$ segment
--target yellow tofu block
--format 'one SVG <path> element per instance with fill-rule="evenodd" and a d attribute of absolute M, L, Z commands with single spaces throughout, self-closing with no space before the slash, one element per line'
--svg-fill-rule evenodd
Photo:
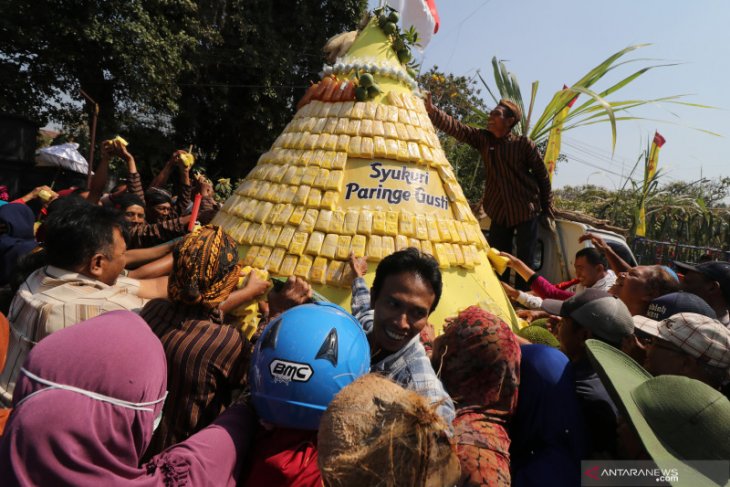
<path fill-rule="evenodd" d="M 311 233 L 314 229 L 314 225 L 318 217 L 319 210 L 310 208 L 311 209 L 307 209 L 303 218 L 297 229 L 298 232 L 302 232 Z"/>
<path fill-rule="evenodd" d="M 293 275 L 301 277 L 304 279 L 309 279 L 309 274 L 313 261 L 311 257 L 306 255 L 302 255 L 299 260 L 296 266 Z"/>
<path fill-rule="evenodd" d="M 362 235 L 356 235 L 352 237 L 351 244 L 351 251 L 354 253 L 355 257 L 364 257 L 366 248 L 367 238 Z"/>
<path fill-rule="evenodd" d="M 334 157 L 335 157 L 336 153 L 336 151 L 325 151 L 323 155 L 320 167 L 323 169 L 331 169 Z"/>
<path fill-rule="evenodd" d="M 252 244 L 255 236 L 259 230 L 260 224 L 256 223 L 251 223 L 247 229 L 241 241 L 242 244 L 247 245 Z"/>
<path fill-rule="evenodd" d="M 339 110 L 337 116 L 337 117 L 344 118 L 351 118 L 351 112 L 354 106 L 355 101 L 348 101 L 340 103 Z"/>
<path fill-rule="evenodd" d="M 318 120 L 317 118 L 313 117 L 307 117 L 302 119 L 301 120 L 301 124 L 299 128 L 300 133 L 301 132 L 312 132 Z"/>
<path fill-rule="evenodd" d="M 320 257 L 316 257 L 312 265 L 309 275 L 309 281 L 312 283 L 321 284 L 325 284 L 326 280 L 327 263 L 328 263 L 327 259 Z"/>
<path fill-rule="evenodd" d="M 347 235 L 338 235 L 338 241 L 335 256 L 335 258 L 339 259 L 344 260 L 348 259 L 351 249 L 351 243 L 352 237 Z"/>
<path fill-rule="evenodd" d="M 452 203 L 454 218 L 461 221 L 469 221 L 470 219 L 469 217 L 471 213 L 470 209 L 466 205 L 462 203 L 457 201 L 458 202 Z"/>
<path fill-rule="evenodd" d="M 343 228 L 342 233 L 350 235 L 354 235 L 357 231 L 359 218 L 359 213 L 354 210 L 348 210 L 345 215 Z"/>
<path fill-rule="evenodd" d="M 286 255 L 283 260 L 279 269 L 278 274 L 282 276 L 291 276 L 295 269 L 298 262 L 298 256 L 294 255 Z"/>
<path fill-rule="evenodd" d="M 403 95 L 395 92 L 396 91 L 392 91 L 388 93 L 387 98 L 390 104 L 395 106 L 401 108 L 405 106 L 403 100 Z"/>
<path fill-rule="evenodd" d="M 282 229 L 276 242 L 275 246 L 285 248 L 283 249 L 288 249 L 290 245 L 292 238 L 296 231 L 295 227 L 288 225 Z"/>
<path fill-rule="evenodd" d="M 320 169 L 317 174 L 315 181 L 313 185 L 318 188 L 325 188 L 329 175 L 330 171 L 327 169 Z"/>
<path fill-rule="evenodd" d="M 320 208 L 328 210 L 334 210 L 338 199 L 338 192 L 329 190 L 323 194 L 320 204 Z"/>
<path fill-rule="evenodd" d="M 367 119 L 372 120 L 376 118 L 378 103 L 372 102 L 367 102 L 365 105 L 363 113 L 363 119 Z"/>
<path fill-rule="evenodd" d="M 348 155 L 346 150 L 342 152 L 337 152 L 331 162 L 332 166 L 331 169 L 344 169 L 346 165 Z"/>
<path fill-rule="evenodd" d="M 381 235 L 385 234 L 386 216 L 384 211 L 373 211 L 372 228 L 372 233 Z"/>
<path fill-rule="evenodd" d="M 320 170 L 317 166 L 310 165 L 306 167 L 306 168 L 301 179 L 301 184 L 306 185 L 311 185 L 315 182 L 316 177 Z"/>
<path fill-rule="evenodd" d="M 363 156 L 361 156 L 362 141 L 362 137 L 358 136 L 353 136 L 350 140 L 348 148 L 348 153 L 350 157 L 354 157 L 358 158 Z"/>
<path fill-rule="evenodd" d="M 402 102 L 405 107 L 409 110 L 416 110 L 419 104 L 423 104 L 421 100 L 417 98 L 410 94 L 402 94 Z"/>
<path fill-rule="evenodd" d="M 348 124 L 348 118 L 338 118 L 334 133 L 339 135 L 341 134 L 345 134 L 349 131 L 347 130 Z"/>
<path fill-rule="evenodd" d="M 420 252 L 421 248 L 421 244 L 419 240 L 415 238 L 412 237 L 408 239 L 408 245 L 409 247 L 413 247 L 419 250 Z"/>
<path fill-rule="evenodd" d="M 319 137 L 320 132 L 313 133 L 307 134 L 302 137 L 302 142 L 299 148 L 305 150 L 312 150 L 317 148 Z M 321 119 L 324 120 L 326 123 L 326 119 Z"/>
<path fill-rule="evenodd" d="M 271 181 L 277 183 L 281 183 L 285 174 L 286 174 L 286 169 L 280 166 L 275 166 L 273 170 L 269 172 L 269 177 Z"/>
<path fill-rule="evenodd" d="M 451 264 L 446 246 L 448 244 L 438 243 L 434 245 L 435 249 L 435 253 L 434 258 L 435 257 L 438 263 L 440 268 L 448 268 Z"/>
<path fill-rule="evenodd" d="M 404 124 L 400 122 L 396 122 L 395 125 L 399 140 L 408 141 L 408 134 L 407 129 L 406 129 Z"/>
<path fill-rule="evenodd" d="M 362 119 L 363 117 L 365 107 L 366 103 L 364 102 L 356 102 L 353 107 L 350 113 L 349 118 L 354 119 Z"/>
<path fill-rule="evenodd" d="M 421 251 L 426 254 L 433 256 L 434 256 L 434 251 L 433 246 L 430 241 L 426 240 L 422 240 L 421 243 Z"/>
<path fill-rule="evenodd" d="M 453 242 L 459 242 L 460 240 L 460 236 L 457 231 L 455 225 L 454 220 L 450 219 L 449 220 L 445 220 L 447 221 L 448 229 L 450 234 L 450 238 L 449 240 Z"/>
<path fill-rule="evenodd" d="M 450 242 L 452 239 L 447 220 L 438 217 L 437 222 L 437 226 L 439 233 L 440 237 L 440 241 Z"/>
<path fill-rule="evenodd" d="M 382 256 L 382 237 L 377 235 L 371 235 L 368 240 L 366 254 L 367 260 L 371 262 L 377 262 L 381 260 Z"/>
<path fill-rule="evenodd" d="M 373 120 L 372 131 L 373 136 L 378 136 L 383 137 L 385 134 L 384 126 L 382 121 L 380 120 Z"/>
<path fill-rule="evenodd" d="M 297 190 L 293 199 L 292 200 L 292 204 L 297 205 L 302 205 L 306 203 L 311 188 L 307 185 L 300 185 Z"/>
<path fill-rule="evenodd" d="M 380 103 L 382 104 L 377 104 L 376 111 L 375 119 L 380 121 L 385 122 L 388 120 L 388 114 L 387 105 Z"/>
<path fill-rule="evenodd" d="M 345 217 L 345 212 L 341 210 L 335 210 L 331 212 L 331 217 L 330 224 L 327 230 L 330 233 L 335 233 L 339 234 L 343 233 L 343 229 Z"/>
<path fill-rule="evenodd" d="M 389 159 L 396 160 L 398 153 L 398 140 L 390 138 L 385 140 L 386 148 L 386 157 Z"/>
<path fill-rule="evenodd" d="M 328 179 L 325 185 L 325 189 L 335 190 L 339 191 L 341 189 L 344 178 L 344 171 L 340 170 L 331 170 Z"/>
<path fill-rule="evenodd" d="M 280 212 L 272 218 L 272 223 L 278 225 L 282 225 L 286 224 L 289 220 L 294 209 L 294 208 L 291 204 L 287 204 L 281 203 L 282 207 Z"/>
<path fill-rule="evenodd" d="M 386 221 L 385 234 L 394 236 L 398 234 L 399 222 L 399 216 L 397 211 L 387 211 L 386 214 Z"/>
<path fill-rule="evenodd" d="M 382 236 L 382 254 L 383 258 L 395 252 L 395 245 L 394 238 L 390 236 Z"/>
<path fill-rule="evenodd" d="M 310 162 L 307 167 L 314 166 L 318 168 L 323 164 L 323 161 L 326 154 L 326 151 L 321 150 L 311 151 L 312 156 Z"/>
<path fill-rule="evenodd" d="M 437 224 L 436 219 L 434 215 L 428 215 L 426 216 L 428 235 L 428 240 L 434 243 L 442 241 Z"/>
<path fill-rule="evenodd" d="M 257 212 L 258 208 L 264 202 L 260 202 L 254 199 L 249 199 L 246 204 L 241 207 L 240 216 L 244 218 L 249 220 L 253 220 L 254 216 Z"/>
<path fill-rule="evenodd" d="M 242 243 L 244 237 L 251 223 L 247 221 L 242 221 L 235 229 L 232 236 L 238 243 Z"/>
<path fill-rule="evenodd" d="M 302 221 L 307 210 L 307 208 L 303 206 L 296 206 L 292 212 L 289 222 L 294 225 L 299 225 Z"/>
<path fill-rule="evenodd" d="M 398 133 L 395 124 L 390 122 L 384 122 L 384 136 L 388 139 L 393 139 L 397 140 L 398 138 Z"/>
<path fill-rule="evenodd" d="M 266 192 L 269 190 L 270 184 L 269 182 L 263 181 L 258 184 L 258 186 L 257 191 L 255 197 L 256 199 L 261 200 L 265 199 Z"/>
<path fill-rule="evenodd" d="M 395 106 L 386 106 L 387 117 L 387 121 L 395 123 L 398 122 L 398 112 L 399 108 Z"/>
<path fill-rule="evenodd" d="M 360 154 L 360 158 L 370 159 L 374 157 L 374 148 L 373 139 L 370 137 L 362 137 L 361 141 Z"/>
<path fill-rule="evenodd" d="M 289 166 L 286 170 L 283 177 L 282 182 L 286 184 L 295 185 L 300 183 L 301 177 L 297 180 L 296 177 L 298 171 L 296 166 Z"/>
<path fill-rule="evenodd" d="M 306 247 L 304 253 L 317 256 L 320 252 L 320 250 L 324 241 L 325 235 L 324 233 L 315 231 L 311 233 Z"/>
<path fill-rule="evenodd" d="M 317 118 L 315 125 L 311 131 L 310 130 L 311 134 L 317 135 L 323 132 L 325 125 L 327 122 L 327 118 Z"/>
<path fill-rule="evenodd" d="M 374 157 L 379 158 L 383 158 L 387 157 L 386 147 L 384 138 L 376 136 L 377 137 L 373 137 L 374 151 Z"/>
<path fill-rule="evenodd" d="M 361 209 L 357 226 L 357 233 L 365 235 L 369 235 L 372 233 L 373 213 L 369 210 L 362 210 Z M 347 227 L 347 220 L 346 225 Z"/>
<path fill-rule="evenodd" d="M 269 199 L 267 194 L 267 199 L 273 202 L 278 204 L 282 203 L 282 199 L 285 192 L 286 185 L 282 184 L 273 183 L 270 190 L 271 196 Z"/>
<path fill-rule="evenodd" d="M 425 109 L 417 114 L 420 122 L 420 127 L 425 128 L 433 127 L 432 126 L 430 119 L 425 110 Z"/>
<path fill-rule="evenodd" d="M 420 162 L 424 161 L 420 153 L 419 146 L 416 142 L 411 141 L 407 142 L 408 153 L 410 160 L 416 162 Z"/>
<path fill-rule="evenodd" d="M 323 129 L 322 134 L 326 134 L 329 135 L 334 134 L 336 127 L 337 123 L 339 119 L 338 117 L 332 117 L 330 116 L 327 120 Z"/>
<path fill-rule="evenodd" d="M 419 129 L 413 125 L 406 125 L 406 127 L 408 134 L 408 140 L 411 141 L 418 143 L 420 142 L 420 136 Z"/>
<path fill-rule="evenodd" d="M 272 274 L 276 274 L 279 270 L 284 257 L 286 253 L 285 249 L 277 247 L 273 249 L 270 256 L 265 268 L 268 272 Z"/>
<path fill-rule="evenodd" d="M 305 232 L 295 232 L 291 241 L 288 251 L 290 254 L 297 255 L 302 255 L 304 252 L 306 244 L 307 243 L 309 234 Z"/>
<path fill-rule="evenodd" d="M 397 235 L 395 238 L 395 247 L 396 251 L 399 251 L 408 248 L 409 244 L 408 239 L 409 238 L 403 235 Z"/>
<path fill-rule="evenodd" d="M 462 246 L 461 249 L 463 255 L 464 261 L 464 262 L 463 266 L 467 268 L 473 268 L 475 264 L 475 260 L 473 254 L 472 256 L 471 250 L 469 246 Z"/>
<path fill-rule="evenodd" d="M 463 254 L 461 246 L 457 244 L 452 244 L 451 246 L 453 253 L 454 257 L 454 261 L 456 265 L 463 266 L 465 265 L 465 258 Z"/>
<path fill-rule="evenodd" d="M 333 212 L 330 210 L 320 210 L 317 220 L 314 227 L 315 230 L 323 232 L 327 232 L 330 226 Z"/>
<path fill-rule="evenodd" d="M 339 236 L 335 234 L 327 234 L 320 250 L 320 255 L 329 259 L 333 259 L 336 253 L 338 244 Z"/>
<path fill-rule="evenodd" d="M 477 225 L 472 224 L 468 223 L 463 223 L 463 227 L 466 234 L 466 241 L 472 244 L 479 242 L 479 238 L 476 232 L 481 232 Z"/>
<path fill-rule="evenodd" d="M 416 217 L 416 238 L 420 240 L 428 240 L 428 227 L 426 221 L 426 215 L 418 214 Z"/>
<path fill-rule="evenodd" d="M 306 137 L 305 133 L 299 132 L 290 134 L 291 138 L 286 142 L 286 147 L 294 149 L 301 149 L 304 143 L 305 137 Z"/>
<path fill-rule="evenodd" d="M 271 254 L 272 249 L 268 247 L 262 247 L 251 265 L 251 266 L 258 269 L 265 269 L 268 261 Z"/>
<path fill-rule="evenodd" d="M 258 206 L 255 214 L 253 220 L 260 223 L 264 221 L 271 211 L 273 207 L 273 203 L 264 201 L 261 201 Z"/>
<path fill-rule="evenodd" d="M 372 120 L 370 119 L 364 119 L 361 121 L 361 125 L 359 135 L 363 136 L 371 137 L 372 135 Z"/>
<path fill-rule="evenodd" d="M 326 274 L 326 280 L 327 284 L 332 285 L 338 285 L 341 278 L 342 273 L 343 269 L 347 264 L 344 262 L 334 260 L 329 262 Z"/>
<path fill-rule="evenodd" d="M 440 166 L 437 170 L 444 181 L 451 183 L 458 183 L 455 175 L 453 171 L 450 166 Z"/>
<path fill-rule="evenodd" d="M 247 251 L 244 257 L 241 262 L 241 265 L 246 266 L 251 266 L 256 258 L 259 252 L 260 248 L 259 246 L 251 246 Z"/>
<path fill-rule="evenodd" d="M 276 244 L 282 230 L 282 227 L 274 226 L 270 226 L 264 241 L 264 245 L 268 247 L 275 247 Z"/>
<path fill-rule="evenodd" d="M 307 201 L 307 205 L 310 207 L 319 207 L 322 199 L 322 193 L 320 189 L 312 188 L 309 193 Z"/>
<path fill-rule="evenodd" d="M 399 233 L 404 235 L 410 237 L 415 235 L 415 215 L 409 212 L 401 211 L 399 218 Z"/>
<path fill-rule="evenodd" d="M 253 241 L 253 245 L 263 245 L 265 241 L 267 233 L 268 233 L 270 226 L 266 224 L 261 224 L 257 230 L 256 234 L 254 236 Z"/>
<path fill-rule="evenodd" d="M 332 151 L 336 149 L 338 136 L 333 133 L 327 133 L 325 134 L 321 134 L 319 142 L 321 148 L 327 151 Z M 335 119 L 331 119 L 332 122 L 335 122 Z M 332 129 L 334 130 L 334 126 Z"/>
<path fill-rule="evenodd" d="M 349 121 L 348 127 L 347 134 L 351 136 L 355 136 L 359 135 L 361 123 L 361 119 L 352 119 L 352 117 Z"/>
<path fill-rule="evenodd" d="M 459 238 L 458 241 L 461 243 L 468 243 L 469 239 L 467 237 L 463 222 L 458 221 L 454 221 L 454 225 L 458 234 Z"/>
<path fill-rule="evenodd" d="M 409 125 L 407 124 L 412 124 L 410 113 L 407 109 L 403 108 L 398 108 L 398 122 L 404 124 Z"/>
<path fill-rule="evenodd" d="M 398 147 L 397 160 L 402 161 L 408 161 L 410 160 L 408 150 L 407 142 L 404 140 L 398 140 Z"/>
<path fill-rule="evenodd" d="M 250 191 L 254 188 L 256 183 L 253 179 L 247 179 L 242 182 L 242 184 L 236 189 L 235 194 L 243 196 L 250 196 Z"/>
<path fill-rule="evenodd" d="M 337 151 L 347 151 L 349 146 L 349 144 L 350 136 L 346 134 L 340 134 L 338 137 L 335 149 Z"/>

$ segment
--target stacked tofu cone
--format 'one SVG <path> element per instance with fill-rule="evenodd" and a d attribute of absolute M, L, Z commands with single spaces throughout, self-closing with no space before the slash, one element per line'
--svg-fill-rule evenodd
<path fill-rule="evenodd" d="M 323 69 L 322 80 L 308 91 L 291 121 L 213 220 L 239 242 L 243 263 L 279 276 L 302 276 L 330 300 L 349 308 L 352 272 L 347 262 L 350 253 L 366 257 L 371 267 L 365 280 L 371 283 L 377 263 L 392 252 L 413 246 L 436 257 L 444 277 L 443 297 L 431 321 L 439 333 L 443 319 L 472 304 L 480 304 L 515 326 L 514 313 L 487 260 L 488 245 L 439 142 L 418 91 L 417 85 L 399 61 L 388 38 L 373 20 L 363 29 L 345 55 Z M 365 73 L 369 73 L 376 86 L 361 102 L 354 95 Z"/>

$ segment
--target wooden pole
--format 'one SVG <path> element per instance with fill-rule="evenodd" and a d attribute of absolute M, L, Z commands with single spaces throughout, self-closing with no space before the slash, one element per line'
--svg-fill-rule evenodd
<path fill-rule="evenodd" d="M 90 147 L 88 161 L 87 188 L 89 188 L 91 182 L 94 157 L 96 130 L 99 111 L 99 105 L 81 88 L 80 92 L 84 98 L 94 106 L 94 111 L 92 120 L 92 124 L 90 136 Z"/>

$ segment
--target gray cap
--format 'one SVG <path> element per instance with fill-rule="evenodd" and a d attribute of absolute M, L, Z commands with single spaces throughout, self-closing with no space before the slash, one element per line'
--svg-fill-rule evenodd
<path fill-rule="evenodd" d="M 605 291 L 590 288 L 564 301 L 549 299 L 543 300 L 542 309 L 552 314 L 570 318 L 579 325 L 590 330 L 595 336 L 615 345 L 620 345 L 623 338 L 631 335 L 634 331 L 634 323 L 631 314 L 626 306 L 621 300 Z"/>

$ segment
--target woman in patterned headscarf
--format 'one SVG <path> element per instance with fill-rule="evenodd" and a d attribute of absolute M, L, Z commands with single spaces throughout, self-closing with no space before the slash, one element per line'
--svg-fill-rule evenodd
<path fill-rule="evenodd" d="M 168 446 L 184 439 L 208 425 L 229 405 L 236 394 L 242 387 L 250 356 L 249 343 L 239 329 L 222 324 L 222 313 L 219 308 L 236 288 L 240 272 L 236 242 L 219 227 L 205 226 L 188 235 L 173 251 L 173 267 L 168 286 L 169 300 L 152 300 L 140 313 L 163 343 L 168 364 L 168 396 L 162 421 L 147 452 L 147 458 Z M 245 289 L 252 298 L 268 290 L 268 282 L 251 278 Z"/>
<path fill-rule="evenodd" d="M 510 486 L 509 440 L 506 425 L 516 408 L 521 354 L 518 342 L 509 326 L 498 317 L 476 306 L 472 306 L 460 313 L 434 345 L 433 359 L 436 368 L 440 367 L 443 384 L 457 405 L 456 418 L 453 423 L 458 454 L 462 467 L 461 486 Z"/>

